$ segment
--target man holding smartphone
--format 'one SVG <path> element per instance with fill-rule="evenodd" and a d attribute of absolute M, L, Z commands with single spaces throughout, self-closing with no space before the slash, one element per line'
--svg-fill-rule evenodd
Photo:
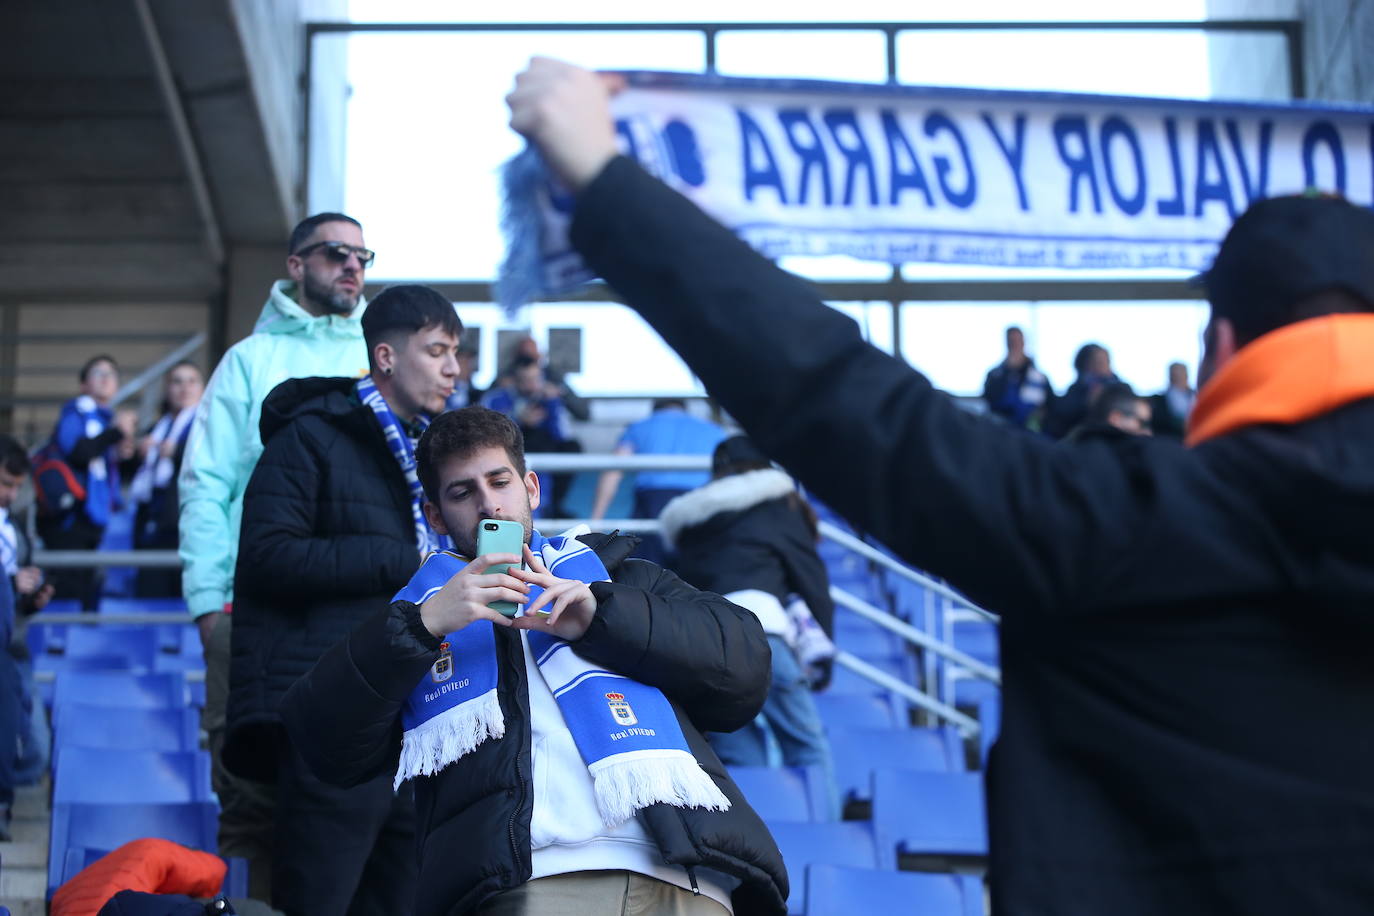
<path fill-rule="evenodd" d="M 573 532 L 547 539 L 531 525 L 540 497 L 539 478 L 526 468 L 522 435 L 511 419 L 485 408 L 471 407 L 438 416 L 416 449 L 427 500 L 424 513 L 435 530 L 453 537 L 454 550 L 431 557 L 393 601 L 336 646 L 289 690 L 281 710 L 292 739 L 318 777 L 341 786 L 389 778 L 413 782 L 421 821 L 419 893 L 415 911 L 422 916 L 445 914 L 597 916 L 601 914 L 784 914 L 788 879 L 774 842 L 706 743 L 702 731 L 730 731 L 751 721 L 762 705 L 768 684 L 769 648 L 755 616 L 718 596 L 698 591 L 657 565 L 628 557 L 637 541 L 624 536 Z M 517 522 L 521 553 L 477 555 L 479 532 Z M 503 601 L 521 607 L 513 618 L 491 607 Z"/>
<path fill-rule="evenodd" d="M 453 392 L 462 327 L 452 303 L 430 288 L 412 285 L 387 288 L 371 303 L 361 322 L 371 368 L 366 378 L 294 378 L 275 387 L 262 406 L 261 434 L 265 447 L 245 493 L 239 550 L 224 763 L 234 774 L 276 786 L 271 903 L 289 916 L 410 913 L 414 896 L 414 812 L 411 792 L 393 793 L 389 776 L 338 789 L 315 780 L 281 726 L 277 705 L 291 683 L 411 578 L 423 557 L 445 545 L 422 516 L 422 489 L 415 471 L 414 442 Z"/>

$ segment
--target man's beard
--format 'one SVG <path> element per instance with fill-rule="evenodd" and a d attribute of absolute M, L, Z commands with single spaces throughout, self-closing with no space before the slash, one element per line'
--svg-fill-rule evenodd
<path fill-rule="evenodd" d="M 471 529 L 459 532 L 453 526 L 448 526 L 455 550 L 461 556 L 474 559 L 477 555 L 476 548 L 476 538 L 477 532 L 475 524 Z M 510 519 L 519 522 L 524 529 L 524 543 L 529 544 L 532 533 L 532 514 L 527 495 L 524 505 L 518 517 Z"/>
<path fill-rule="evenodd" d="M 302 297 L 324 308 L 327 313 L 343 315 L 351 314 L 358 302 L 358 296 L 333 291 L 331 287 L 319 282 L 310 271 L 306 271 L 304 279 Z"/>

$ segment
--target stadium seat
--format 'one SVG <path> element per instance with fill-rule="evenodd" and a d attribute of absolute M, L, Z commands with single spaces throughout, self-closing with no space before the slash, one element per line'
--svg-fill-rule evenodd
<path fill-rule="evenodd" d="M 199 713 L 189 707 L 160 709 L 104 707 L 75 703 L 63 707 L 60 726 L 54 733 L 54 757 L 59 749 L 70 747 L 99 748 L 123 750 L 192 751 L 199 748 Z"/>
<path fill-rule="evenodd" d="M 904 722 L 898 708 L 887 693 L 878 692 L 834 694 L 827 692 L 812 695 L 820 717 L 828 730 L 833 727 L 891 728 L 902 727 Z"/>
<path fill-rule="evenodd" d="M 1000 688 L 990 681 L 979 678 L 965 676 L 957 678 L 954 682 L 954 689 L 955 705 L 961 708 L 972 709 L 981 707 L 983 704 L 1000 696 Z"/>
<path fill-rule="evenodd" d="M 903 653 L 865 658 L 864 661 L 904 683 L 909 684 L 916 684 L 916 672 L 914 659 L 910 654 Z M 883 690 L 878 685 L 859 674 L 837 663 L 834 668 L 834 674 L 827 691 L 835 694 L 854 693 L 865 694 Z"/>
<path fill-rule="evenodd" d="M 183 708 L 191 704 L 185 675 L 174 672 L 143 674 L 114 671 L 63 670 L 57 673 L 53 693 L 53 707 L 54 729 L 59 726 L 62 708 L 72 704 L 107 707 L 160 708 Z"/>
<path fill-rule="evenodd" d="M 998 629 L 996 624 L 985 619 L 959 620 L 952 624 L 953 642 L 955 648 L 987 664 L 994 666 L 999 665 L 999 652 Z"/>
<path fill-rule="evenodd" d="M 948 773 L 890 769 L 876 769 L 873 774 L 873 821 L 880 849 L 897 853 L 899 865 L 906 867 L 914 859 L 937 859 L 940 867 L 979 865 L 987 854 L 987 833 L 982 774 L 961 772 Z"/>
<path fill-rule="evenodd" d="M 980 730 L 979 734 L 980 750 L 980 758 L 984 769 L 986 769 L 989 753 L 1000 732 L 1001 703 L 1000 696 L 989 699 L 979 706 L 979 717 Z"/>
<path fill-rule="evenodd" d="M 985 913 L 981 881 L 964 876 L 924 874 L 846 867 L 829 864 L 812 864 L 807 868 L 805 877 L 807 916 L 845 916 L 849 914 L 881 914 L 885 916 L 981 916 Z"/>
<path fill-rule="evenodd" d="M 49 896 L 60 884 L 67 857 L 66 850 L 72 846 L 110 850 L 141 837 L 158 837 L 174 841 L 190 848 L 211 851 L 217 849 L 218 809 L 212 801 L 177 804 L 110 804 L 58 803 L 53 806 L 51 825 L 48 882 Z"/>
<path fill-rule="evenodd" d="M 955 772 L 964 769 L 963 745 L 957 730 L 948 727 L 934 728 L 874 729 L 835 727 L 828 732 L 840 804 L 847 819 L 866 819 L 870 814 L 872 770 L 882 768 Z"/>
<path fill-rule="evenodd" d="M 765 821 L 800 821 L 807 822 L 832 820 L 828 788 L 825 783 L 824 771 L 817 766 L 797 767 L 744 766 L 727 768 L 731 776 L 750 805 Z"/>
<path fill-rule="evenodd" d="M 805 876 L 808 866 L 819 863 L 869 869 L 892 867 L 894 860 L 881 861 L 870 824 L 857 822 L 799 823 L 769 821 L 768 826 L 779 848 L 789 875 L 790 894 L 788 904 L 789 914 L 808 913 Z M 858 910 L 844 910 L 853 913 L 865 912 Z"/>
<path fill-rule="evenodd" d="M 106 614 L 160 613 L 187 613 L 187 608 L 184 599 L 178 597 L 150 598 L 103 596 L 100 602 L 99 613 Z"/>
<path fill-rule="evenodd" d="M 203 752 L 116 750 L 66 746 L 58 756 L 54 770 L 53 804 L 82 802 L 107 804 L 124 802 L 175 803 L 207 801 L 212 799 L 209 755 Z"/>
<path fill-rule="evenodd" d="M 890 631 L 855 614 L 839 611 L 836 621 L 834 640 L 838 648 L 863 658 L 891 656 L 906 651 L 904 640 Z"/>

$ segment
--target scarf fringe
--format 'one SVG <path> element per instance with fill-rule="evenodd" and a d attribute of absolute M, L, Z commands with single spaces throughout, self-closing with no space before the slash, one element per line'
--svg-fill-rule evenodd
<path fill-rule="evenodd" d="M 593 776 L 596 801 L 604 823 L 610 829 L 632 818 L 639 810 L 661 802 L 675 806 L 722 811 L 730 809 L 730 801 L 689 752 L 672 750 L 623 755 L 631 759 L 609 759 L 590 767 Z"/>
<path fill-rule="evenodd" d="M 497 692 L 494 688 L 485 694 L 406 732 L 403 738 L 399 764 L 393 788 L 398 788 L 405 780 L 420 776 L 433 775 L 472 751 L 487 739 L 504 737 L 505 726 Z"/>

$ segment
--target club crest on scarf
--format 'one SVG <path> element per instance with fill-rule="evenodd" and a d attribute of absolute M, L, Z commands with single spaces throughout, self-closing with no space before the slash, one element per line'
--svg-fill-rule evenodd
<path fill-rule="evenodd" d="M 657 803 L 725 810 L 730 803 L 692 755 L 670 702 L 658 689 L 594 665 L 579 656 L 570 643 L 541 631 L 520 631 L 540 675 L 549 688 L 591 776 L 599 811 L 608 827 L 622 823 L 640 809 Z M 396 782 L 437 773 L 490 739 L 504 736 L 505 724 L 498 697 L 499 670 L 495 630 L 491 622 L 479 620 L 444 638 L 438 659 L 404 704 L 402 713 L 403 741 Z M 583 525 L 550 540 L 534 531 L 530 542 L 554 577 L 590 582 L 609 581 L 610 575 L 595 552 L 576 538 L 588 530 Z M 446 550 L 430 557 L 395 599 L 423 604 L 467 564 L 465 559 Z M 532 587 L 529 601 L 536 601 L 543 589 Z"/>

